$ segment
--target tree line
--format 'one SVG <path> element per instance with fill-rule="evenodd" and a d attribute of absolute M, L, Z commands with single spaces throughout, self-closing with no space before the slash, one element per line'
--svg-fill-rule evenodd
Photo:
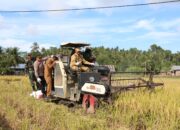
<path fill-rule="evenodd" d="M 169 71 L 172 65 L 180 65 L 180 52 L 173 53 L 169 50 L 165 50 L 159 46 L 155 44 L 154 44 L 150 46 L 150 48 L 146 51 L 139 50 L 136 48 L 132 48 L 128 50 L 120 49 L 118 47 L 114 48 L 107 48 L 101 47 L 93 48 L 94 53 L 97 57 L 97 61 L 102 64 L 110 64 L 115 65 L 116 69 L 116 70 L 121 71 L 131 71 L 129 72 L 136 71 L 152 71 L 158 73 L 162 71 Z"/>
<path fill-rule="evenodd" d="M 114 65 L 117 71 L 130 72 L 135 71 L 152 71 L 156 73 L 158 73 L 162 71 L 167 72 L 165 71 L 169 71 L 172 65 L 180 65 L 180 52 L 173 53 L 169 50 L 166 50 L 155 44 L 154 44 L 150 46 L 148 50 L 144 51 L 140 50 L 136 48 L 131 48 L 127 50 L 123 49 L 118 48 L 120 47 L 112 48 L 106 48 L 102 46 L 92 48 L 92 53 L 93 51 L 94 56 L 96 56 L 96 60 L 99 64 L 104 65 Z M 17 47 L 11 48 L 4 48 L 0 47 L 0 74 L 5 74 L 11 71 L 10 67 L 21 63 L 25 63 L 25 56 L 27 55 L 22 56 L 21 54 L 22 54 Z M 60 54 L 64 53 L 68 55 L 69 53 L 70 55 L 70 50 L 65 50 L 60 47 L 51 47 L 47 49 L 38 47 L 40 46 L 36 42 L 32 44 L 30 53 L 35 57 L 38 55 L 45 56 L 51 55 L 54 54 Z M 27 54 L 27 52 L 24 53 Z"/>
<path fill-rule="evenodd" d="M 12 70 L 11 69 L 12 66 L 15 66 L 20 63 L 24 63 L 25 62 L 24 58 L 20 56 L 20 53 L 18 48 L 17 47 L 11 48 L 4 48 L 0 47 L 0 74 L 6 74 L 11 73 Z"/>

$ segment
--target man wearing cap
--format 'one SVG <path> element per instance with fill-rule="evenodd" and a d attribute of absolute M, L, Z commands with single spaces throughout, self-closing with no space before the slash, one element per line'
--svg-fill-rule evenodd
<path fill-rule="evenodd" d="M 83 66 L 86 65 L 94 65 L 94 63 L 91 63 L 85 60 L 81 54 L 80 49 L 79 48 L 75 48 L 75 52 L 71 57 L 70 68 L 74 71 L 78 71 L 79 70 L 83 72 L 89 72 L 89 67 Z"/>

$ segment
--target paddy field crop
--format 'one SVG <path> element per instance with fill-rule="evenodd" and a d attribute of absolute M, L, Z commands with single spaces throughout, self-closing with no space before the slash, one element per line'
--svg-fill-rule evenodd
<path fill-rule="evenodd" d="M 77 106 L 78 107 L 68 108 L 67 106 L 44 102 L 43 100 L 37 100 L 29 96 L 31 92 L 31 88 L 27 77 L 23 76 L 16 77 L 14 76 L 1 76 L 0 79 L 0 130 L 65 130 L 129 130 L 127 129 L 134 130 L 180 130 L 180 78 L 162 78 L 165 84 L 165 87 L 156 88 L 153 92 L 146 89 L 139 89 L 131 91 L 126 92 L 122 92 L 117 95 L 113 97 L 114 101 L 112 105 L 109 105 L 105 103 L 101 103 L 100 107 L 97 109 L 96 114 L 87 114 L 83 111 L 81 107 Z"/>

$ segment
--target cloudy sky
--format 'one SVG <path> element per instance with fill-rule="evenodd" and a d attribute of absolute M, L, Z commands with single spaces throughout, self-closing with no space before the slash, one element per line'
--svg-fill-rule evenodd
<path fill-rule="evenodd" d="M 0 13 L 0 46 L 5 47 L 18 47 L 22 51 L 29 51 L 33 42 L 37 42 L 42 47 L 49 48 L 47 47 L 53 46 L 60 47 L 61 42 L 72 41 L 79 41 L 91 43 L 92 46 L 118 47 L 122 49 L 136 48 L 144 50 L 147 50 L 151 44 L 155 43 L 165 49 L 168 49 L 174 52 L 180 51 L 180 2 L 176 3 L 172 3 L 160 5 L 153 5 L 137 7 L 121 8 L 110 9 L 92 10 L 81 11 L 59 12 L 33 13 Z M 153 2 L 164 1 L 166 0 L 12 0 L 0 0 L 0 10 L 28 10 L 51 9 L 56 9 L 79 8 L 102 6 L 121 5 Z"/>

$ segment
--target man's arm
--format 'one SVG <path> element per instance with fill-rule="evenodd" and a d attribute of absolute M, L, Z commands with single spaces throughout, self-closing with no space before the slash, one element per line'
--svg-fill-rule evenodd
<path fill-rule="evenodd" d="M 93 64 L 89 62 L 84 59 L 82 55 L 82 60 L 83 64 L 90 65 L 91 65 Z"/>
<path fill-rule="evenodd" d="M 82 60 L 83 64 L 94 66 L 96 64 L 86 61 L 82 56 Z"/>

